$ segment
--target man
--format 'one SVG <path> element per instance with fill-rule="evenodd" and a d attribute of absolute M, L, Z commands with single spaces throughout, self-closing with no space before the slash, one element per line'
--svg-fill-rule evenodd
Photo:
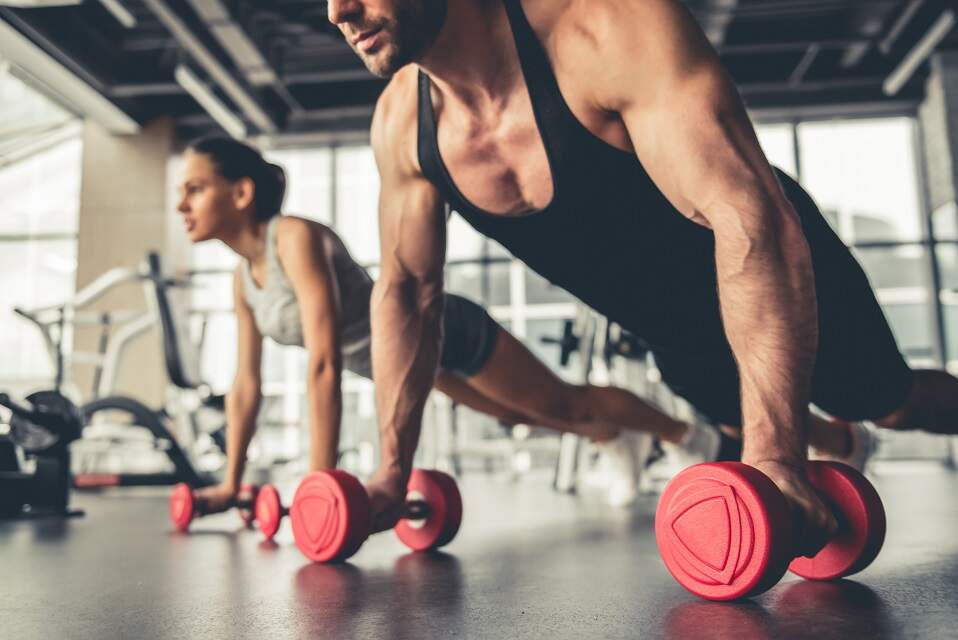
<path fill-rule="evenodd" d="M 418 438 L 422 410 L 438 361 L 445 234 L 444 202 L 538 272 L 647 341 L 670 387 L 715 421 L 743 428 L 743 461 L 768 474 L 802 515 L 801 551 L 812 555 L 835 529 L 836 521 L 808 484 L 804 472 L 809 402 L 844 420 L 872 419 L 882 426 L 952 432 L 958 412 L 958 380 L 939 372 L 910 370 L 902 358 L 862 270 L 798 185 L 768 165 L 734 87 L 695 21 L 677 0 L 330 0 L 327 14 L 372 72 L 392 79 L 378 103 L 370 134 L 381 177 L 381 274 L 373 294 L 373 354 L 382 444 L 382 465 L 369 486 L 378 529 L 394 522 Z M 523 394 L 526 381 L 516 375 L 515 394 Z"/>

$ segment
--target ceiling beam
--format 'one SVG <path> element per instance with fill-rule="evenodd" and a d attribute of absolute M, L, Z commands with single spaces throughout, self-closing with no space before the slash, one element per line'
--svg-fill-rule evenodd
<path fill-rule="evenodd" d="M 898 39 L 924 4 L 924 0 L 910 0 L 904 9 L 889 29 L 887 34 L 881 41 L 878 46 L 879 50 L 887 56 L 891 51 Z"/>
<path fill-rule="evenodd" d="M 165 0 L 141 0 L 167 28 L 176 40 L 206 72 L 259 130 L 268 133 L 275 133 L 279 128 L 273 118 L 244 85 L 240 79 L 234 76 L 202 42 L 199 38 Z"/>
<path fill-rule="evenodd" d="M 792 87 L 796 87 L 802 83 L 808 71 L 814 63 L 820 51 L 820 47 L 816 44 L 812 44 L 808 48 L 800 61 L 790 76 L 788 82 Z"/>
<path fill-rule="evenodd" d="M 806 38 L 793 41 L 773 41 L 727 44 L 719 47 L 719 54 L 724 55 L 789 52 L 797 52 L 807 50 L 809 46 L 816 45 L 820 50 L 839 49 L 859 45 L 867 45 L 872 42 L 866 38 L 847 38 L 820 40 Z"/>
<path fill-rule="evenodd" d="M 937 46 L 951 31 L 956 23 L 956 15 L 954 10 L 946 9 L 939 16 L 918 42 L 906 55 L 886 79 L 883 85 L 883 89 L 886 95 L 893 96 L 904 86 L 916 71 L 934 51 Z"/>

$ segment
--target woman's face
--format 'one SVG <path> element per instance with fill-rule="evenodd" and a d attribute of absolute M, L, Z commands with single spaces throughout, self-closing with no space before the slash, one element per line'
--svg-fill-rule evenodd
<path fill-rule="evenodd" d="M 229 230 L 241 223 L 243 206 L 248 206 L 245 183 L 250 181 L 244 179 L 234 183 L 219 175 L 210 157 L 206 154 L 189 151 L 185 155 L 180 186 L 180 200 L 177 209 L 183 216 L 186 232 L 191 242 L 196 243 L 229 235 Z"/>

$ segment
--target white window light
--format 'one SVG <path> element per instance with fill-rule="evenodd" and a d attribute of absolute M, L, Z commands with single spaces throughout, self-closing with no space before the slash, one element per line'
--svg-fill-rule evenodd
<path fill-rule="evenodd" d="M 114 134 L 137 134 L 140 129 L 139 124 L 128 115 L 93 88 L 8 24 L 0 20 L 0 57 L 4 58 L 32 80 L 37 82 L 44 90 L 56 96 L 63 106 L 95 121 Z"/>

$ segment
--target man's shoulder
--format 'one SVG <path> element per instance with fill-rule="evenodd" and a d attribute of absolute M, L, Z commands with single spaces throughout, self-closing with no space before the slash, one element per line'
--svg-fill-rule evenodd
<path fill-rule="evenodd" d="M 540 26 L 532 24 L 547 51 L 557 76 L 571 78 L 570 85 L 589 95 L 589 103 L 600 105 L 608 111 L 619 111 L 624 100 L 632 100 L 644 93 L 669 71 L 680 72 L 688 61 L 708 48 L 708 44 L 687 8 L 678 0 L 566 0 L 549 20 L 539 17 Z M 534 6 L 545 0 L 524 0 Z"/>
<path fill-rule="evenodd" d="M 383 108 L 387 108 L 396 113 L 402 112 L 405 105 L 407 111 L 415 112 L 418 83 L 419 67 L 414 64 L 408 64 L 395 73 L 390 79 L 380 96 L 377 103 L 377 111 Z"/>
<path fill-rule="evenodd" d="M 523 10 L 536 35 L 557 71 L 567 70 L 577 76 L 591 77 L 602 72 L 608 65 L 607 54 L 614 49 L 610 41 L 620 40 L 623 35 L 629 38 L 642 38 L 642 27 L 634 17 L 648 10 L 644 5 L 657 4 L 671 0 L 546 0 L 522 0 Z"/>
<path fill-rule="evenodd" d="M 400 149 L 407 147 L 411 137 L 417 133 L 418 95 L 418 66 L 411 64 L 399 70 L 390 80 L 377 100 L 370 134 L 372 146 L 377 153 L 396 153 Z"/>
<path fill-rule="evenodd" d="M 683 7 L 680 0 L 563 0 L 559 2 L 550 2 L 550 0 L 522 0 L 530 21 L 540 21 L 543 28 L 566 29 L 574 29 L 586 32 L 614 28 L 633 31 L 637 28 L 647 27 L 651 29 L 654 25 L 629 24 L 628 19 L 641 16 L 657 22 L 667 14 Z"/>

